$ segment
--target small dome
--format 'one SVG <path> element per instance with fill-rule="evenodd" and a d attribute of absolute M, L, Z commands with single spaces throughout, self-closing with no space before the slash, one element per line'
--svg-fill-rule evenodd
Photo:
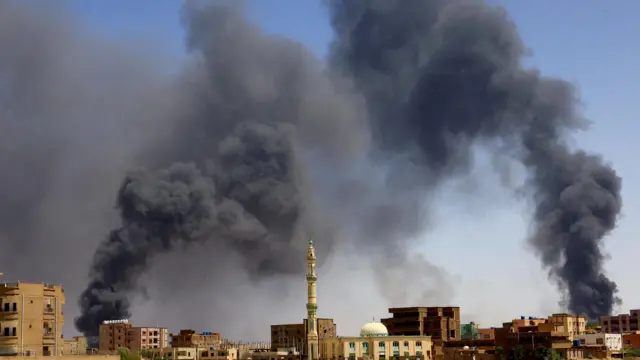
<path fill-rule="evenodd" d="M 388 331 L 386 327 L 386 326 L 381 323 L 371 322 L 373 323 L 368 323 L 363 326 L 360 331 L 360 337 L 386 336 L 388 336 Z"/>

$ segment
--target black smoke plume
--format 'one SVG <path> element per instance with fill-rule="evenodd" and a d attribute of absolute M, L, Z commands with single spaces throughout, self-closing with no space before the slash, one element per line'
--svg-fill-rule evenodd
<path fill-rule="evenodd" d="M 621 180 L 612 168 L 599 157 L 570 149 L 566 143 L 568 133 L 581 129 L 586 123 L 577 111 L 578 102 L 573 86 L 565 81 L 541 76 L 537 71 L 523 68 L 522 62 L 526 49 L 504 10 L 475 1 L 433 1 L 411 0 L 396 2 L 360 0 L 349 1 L 331 0 L 330 4 L 333 24 L 338 36 L 332 47 L 331 64 L 339 71 L 353 78 L 369 101 L 377 142 L 389 151 L 408 152 L 432 174 L 423 182 L 429 186 L 450 173 L 466 173 L 472 160 L 471 145 L 479 142 L 498 152 L 507 152 L 524 164 L 532 175 L 528 183 L 535 202 L 534 231 L 530 241 L 561 290 L 567 294 L 569 311 L 587 315 L 591 320 L 611 313 L 614 304 L 618 301 L 616 284 L 604 275 L 602 244 L 605 236 L 613 229 L 621 207 Z"/>

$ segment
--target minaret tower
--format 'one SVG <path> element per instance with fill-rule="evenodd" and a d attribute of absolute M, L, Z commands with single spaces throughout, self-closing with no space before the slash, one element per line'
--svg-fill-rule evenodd
<path fill-rule="evenodd" d="M 306 276 L 308 285 L 307 319 L 307 339 L 308 349 L 307 347 L 308 360 L 318 360 L 319 358 L 318 354 L 319 348 L 318 340 L 317 321 L 316 285 L 317 280 L 316 269 L 316 257 L 312 239 L 310 240 L 307 255 L 307 263 L 308 267 Z"/>

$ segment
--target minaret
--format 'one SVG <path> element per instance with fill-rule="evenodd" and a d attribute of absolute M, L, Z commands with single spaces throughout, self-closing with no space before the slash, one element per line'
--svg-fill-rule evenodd
<path fill-rule="evenodd" d="M 312 240 L 310 240 L 307 255 L 307 263 L 308 267 L 306 276 L 308 285 L 307 319 L 307 339 L 308 349 L 307 347 L 308 360 L 318 360 L 319 358 L 318 354 L 319 346 L 318 342 L 317 319 L 316 287 L 317 278 L 316 271 L 316 258 Z"/>

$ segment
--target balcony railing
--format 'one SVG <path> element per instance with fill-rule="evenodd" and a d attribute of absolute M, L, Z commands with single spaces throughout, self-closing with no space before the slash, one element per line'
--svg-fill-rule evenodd
<path fill-rule="evenodd" d="M 44 307 L 44 313 L 54 313 L 55 311 L 54 307 L 50 305 L 48 305 Z"/>

